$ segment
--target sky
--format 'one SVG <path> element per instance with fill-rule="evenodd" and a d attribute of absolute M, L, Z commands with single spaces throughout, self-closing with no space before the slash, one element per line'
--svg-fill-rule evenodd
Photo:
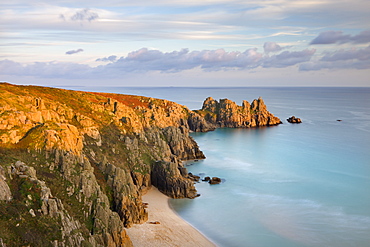
<path fill-rule="evenodd" d="M 128 87 L 151 86 L 198 87 L 251 86 L 337 86 L 370 87 L 370 0 L 364 0 L 201 0 L 138 0 L 134 1 L 116 0 L 57 0 L 53 1 L 39 0 L 13 0 L 0 2 L 0 81 L 18 84 L 54 86 L 119 86 Z"/>

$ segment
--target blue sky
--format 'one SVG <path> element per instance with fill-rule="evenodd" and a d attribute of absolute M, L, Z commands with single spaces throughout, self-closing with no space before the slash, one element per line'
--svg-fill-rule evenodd
<path fill-rule="evenodd" d="M 61 85 L 144 86 L 370 86 L 370 0 L 316 0 L 308 1 L 278 0 L 254 1 L 226 0 L 165 0 L 151 1 L 145 0 L 129 1 L 107 0 L 103 1 L 73 0 L 39 1 L 12 0 L 0 2 L 0 80 L 18 84 L 33 84 L 55 86 Z"/>

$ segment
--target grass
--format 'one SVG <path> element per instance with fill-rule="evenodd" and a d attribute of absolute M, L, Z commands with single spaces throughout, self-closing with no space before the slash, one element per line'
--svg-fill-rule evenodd
<path fill-rule="evenodd" d="M 60 228 L 61 227 L 59 219 L 43 215 L 39 210 L 41 207 L 41 199 L 40 197 L 41 189 L 38 183 L 32 181 L 27 178 L 20 178 L 13 175 L 13 179 L 8 178 L 8 183 L 12 193 L 13 200 L 7 203 L 3 202 L 0 203 L 0 236 L 7 244 L 11 242 L 11 246 L 22 246 L 26 245 L 35 246 L 51 246 L 51 242 L 55 240 L 61 241 L 62 239 Z M 45 181 L 46 185 L 51 189 L 52 195 L 61 200 L 65 209 L 69 215 L 83 224 L 82 228 L 78 230 L 83 236 L 88 237 L 91 226 L 91 219 L 84 214 L 89 211 L 85 204 L 77 200 L 75 195 L 69 196 L 67 193 L 67 188 L 72 186 L 72 183 L 64 179 L 58 172 L 58 168 L 51 172 L 47 164 L 53 163 L 53 157 L 47 158 L 45 152 L 38 152 L 17 148 L 9 149 L 2 147 L 0 150 L 0 163 L 6 172 L 8 166 L 19 160 L 35 168 L 38 179 Z M 37 217 L 32 217 L 29 211 L 32 207 Z"/>
<path fill-rule="evenodd" d="M 41 188 L 39 184 L 27 178 L 20 178 L 17 176 L 13 175 L 13 179 L 7 178 L 8 183 L 12 193 L 13 199 L 9 202 L 0 202 L 0 236 L 7 245 L 8 246 L 23 246 L 27 245 L 32 246 L 51 246 L 51 242 L 55 240 L 60 241 L 62 238 L 60 230 L 60 222 L 56 219 L 44 215 L 37 210 L 41 208 L 41 197 L 40 199 Z M 17 160 L 21 160 L 29 162 L 37 160 L 42 163 L 46 159 L 41 159 L 39 154 L 31 152 L 31 154 L 25 150 L 0 148 L 0 163 L 6 172 L 8 166 L 12 165 Z M 29 211 L 30 209 L 34 210 L 36 217 L 32 217 Z M 37 168 L 38 164 L 33 167 Z"/>
<path fill-rule="evenodd" d="M 33 218 L 29 212 L 29 208 L 15 200 L 9 203 L 0 202 L 0 236 L 7 245 L 8 246 L 52 246 L 51 242 L 55 240 L 62 241 L 62 236 L 60 230 L 60 224 L 56 219 L 41 215 L 36 210 L 37 216 Z"/>

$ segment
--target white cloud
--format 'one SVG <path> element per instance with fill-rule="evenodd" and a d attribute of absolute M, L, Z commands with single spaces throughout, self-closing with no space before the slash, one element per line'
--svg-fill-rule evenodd
<path fill-rule="evenodd" d="M 283 48 L 278 44 L 274 42 L 265 42 L 263 47 L 265 52 L 265 53 L 276 52 L 281 51 Z"/>

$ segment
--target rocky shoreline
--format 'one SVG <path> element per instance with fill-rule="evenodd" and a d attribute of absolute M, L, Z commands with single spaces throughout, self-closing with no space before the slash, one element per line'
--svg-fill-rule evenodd
<path fill-rule="evenodd" d="M 279 119 L 268 112 L 262 99 L 255 100 L 250 104 L 244 100 L 242 107 L 227 99 L 216 101 L 211 98 L 206 99 L 201 110 L 193 112 L 184 106 L 165 100 L 137 96 L 101 93 L 91 93 L 33 86 L 18 86 L 0 82 L 0 226 L 6 225 L 5 231 L 0 231 L 0 240 L 5 244 L 13 243 L 17 245 L 60 246 L 133 246 L 125 229 L 146 222 L 148 218 L 147 205 L 142 201 L 142 197 L 153 185 L 170 198 L 194 198 L 198 196 L 194 184 L 182 163 L 183 160 L 206 158 L 195 141 L 188 135 L 192 131 L 210 131 L 220 127 L 245 128 L 276 125 L 282 123 Z M 54 229 L 51 233 L 45 229 Z"/>

